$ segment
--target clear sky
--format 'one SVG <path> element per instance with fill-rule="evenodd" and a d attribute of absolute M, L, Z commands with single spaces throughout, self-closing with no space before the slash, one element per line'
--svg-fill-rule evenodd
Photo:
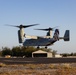
<path fill-rule="evenodd" d="M 60 36 L 64 36 L 64 34 L 65 30 L 69 29 L 70 31 L 70 40 L 69 42 L 65 42 L 62 40 L 55 43 L 55 44 L 49 47 L 53 49 L 53 50 L 57 50 L 59 54 L 60 53 L 64 53 L 69 52 L 67 53 L 76 52 L 76 32 L 75 34 L 76 30 L 76 0 L 0 0 L 0 50 L 3 47 L 7 46 L 8 47 L 19 46 L 17 33 L 18 29 L 13 27 L 3 26 L 6 24 L 18 25 L 23 24 L 27 25 L 28 24 L 38 23 L 41 25 L 25 29 L 26 34 L 34 35 L 38 35 L 43 36 L 41 35 L 46 35 L 46 32 L 40 31 L 36 31 L 32 29 L 39 28 L 45 28 L 59 26 L 60 34 Z"/>

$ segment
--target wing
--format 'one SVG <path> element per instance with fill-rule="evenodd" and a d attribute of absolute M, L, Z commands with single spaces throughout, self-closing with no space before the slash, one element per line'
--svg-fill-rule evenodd
<path fill-rule="evenodd" d="M 25 35 L 25 38 L 37 39 L 46 38 L 51 38 L 51 36 L 37 36 Z"/>

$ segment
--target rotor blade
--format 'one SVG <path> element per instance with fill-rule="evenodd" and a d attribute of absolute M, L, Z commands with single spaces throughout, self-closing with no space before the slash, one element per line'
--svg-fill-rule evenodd
<path fill-rule="evenodd" d="M 34 30 L 38 30 L 49 31 L 54 29 L 52 28 L 47 28 L 45 29 L 36 29 Z"/>
<path fill-rule="evenodd" d="M 58 27 L 60 26 L 58 26 L 51 28 L 51 27 L 44 29 L 36 29 L 34 30 L 39 30 L 48 31 L 52 31 Z"/>
<path fill-rule="evenodd" d="M 34 29 L 36 30 L 40 30 L 47 31 L 47 29 Z"/>
<path fill-rule="evenodd" d="M 19 26 L 14 25 L 4 24 L 7 26 L 18 27 L 19 29 Z"/>
<path fill-rule="evenodd" d="M 6 26 L 9 26 L 21 28 L 25 28 L 37 25 L 38 25 L 40 24 L 36 24 L 26 25 L 22 25 L 22 24 L 18 26 L 16 25 L 12 25 L 6 24 Z"/>
<path fill-rule="evenodd" d="M 53 27 L 53 29 L 55 29 L 59 27 L 60 26 L 57 26 Z"/>
<path fill-rule="evenodd" d="M 23 25 L 23 28 L 25 28 L 38 25 L 40 24 L 32 24 L 30 25 Z"/>

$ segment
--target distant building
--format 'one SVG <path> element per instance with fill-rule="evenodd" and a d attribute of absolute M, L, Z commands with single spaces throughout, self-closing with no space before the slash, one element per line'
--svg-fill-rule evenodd
<path fill-rule="evenodd" d="M 52 52 L 48 52 L 40 50 L 33 52 L 32 53 L 32 57 L 50 57 L 48 58 L 53 57 Z"/>
<path fill-rule="evenodd" d="M 57 58 L 63 57 L 59 54 L 55 54 L 55 57 L 59 57 Z"/>
<path fill-rule="evenodd" d="M 5 58 L 11 58 L 11 55 L 5 55 Z"/>

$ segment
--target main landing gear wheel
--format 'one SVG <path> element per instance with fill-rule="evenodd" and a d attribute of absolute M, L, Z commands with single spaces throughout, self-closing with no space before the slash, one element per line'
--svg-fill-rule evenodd
<path fill-rule="evenodd" d="M 45 46 L 45 49 L 47 49 L 47 46 Z"/>
<path fill-rule="evenodd" d="M 37 50 L 38 49 L 41 47 L 37 46 Z"/>

